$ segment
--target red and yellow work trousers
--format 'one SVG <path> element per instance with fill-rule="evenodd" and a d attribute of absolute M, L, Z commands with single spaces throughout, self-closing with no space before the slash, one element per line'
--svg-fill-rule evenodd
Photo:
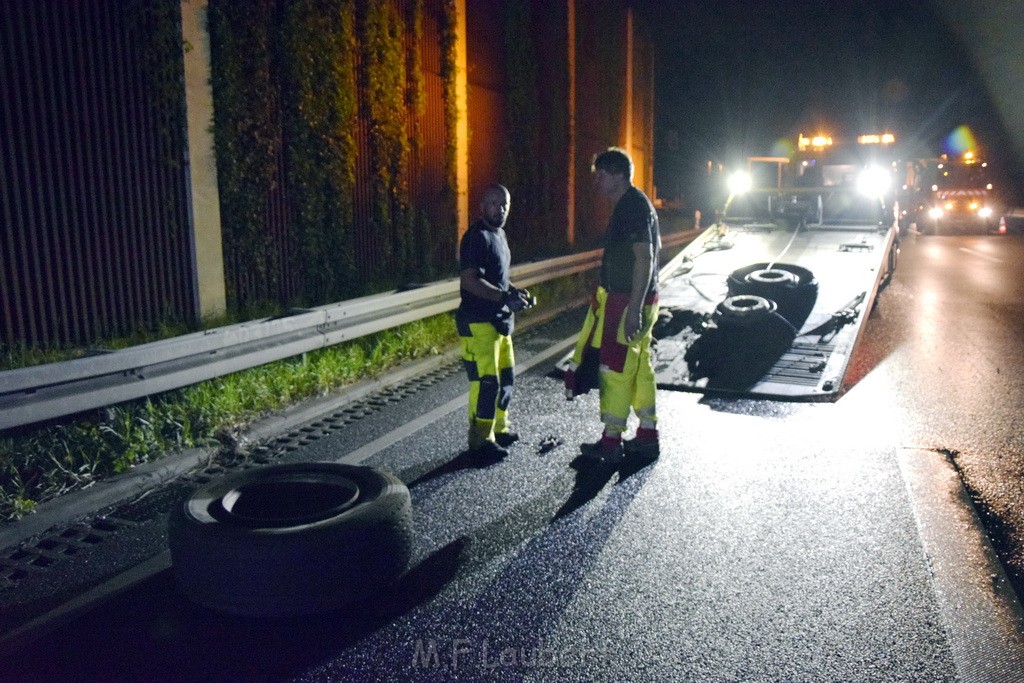
<path fill-rule="evenodd" d="M 490 322 L 472 323 L 457 321 L 462 359 L 469 381 L 469 428 L 468 443 L 470 449 L 478 447 L 485 441 L 495 441 L 495 434 L 508 431 L 509 427 L 508 411 L 512 397 L 514 378 L 514 356 L 511 336 L 499 333 Z"/>
<path fill-rule="evenodd" d="M 630 295 L 610 293 L 599 286 L 585 320 L 572 361 L 578 365 L 582 364 L 584 351 L 588 345 L 599 350 L 600 365 L 599 378 L 601 420 L 607 433 L 620 433 L 625 431 L 631 408 L 644 427 L 653 428 L 657 422 L 656 409 L 656 385 L 651 355 L 652 329 L 658 313 L 657 294 L 652 295 L 644 302 L 641 331 L 630 341 L 626 341 L 624 329 L 626 309 Z"/>

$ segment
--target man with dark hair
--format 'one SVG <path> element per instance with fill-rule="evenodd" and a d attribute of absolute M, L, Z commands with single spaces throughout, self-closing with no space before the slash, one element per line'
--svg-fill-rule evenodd
<path fill-rule="evenodd" d="M 486 460 L 496 460 L 508 455 L 506 448 L 519 439 L 518 434 L 510 431 L 508 413 L 514 383 L 514 358 L 511 336 L 514 325 L 514 313 L 532 305 L 533 300 L 529 292 L 512 286 L 509 280 L 511 254 L 503 228 L 510 206 L 510 194 L 503 185 L 492 184 L 484 189 L 480 205 L 480 218 L 471 225 L 460 243 L 460 288 L 461 302 L 456 317 L 463 361 L 469 381 L 469 450 L 474 456 Z"/>
<path fill-rule="evenodd" d="M 586 388 L 577 386 L 576 368 L 583 363 L 588 347 L 597 349 L 601 420 L 604 424 L 603 434 L 596 443 L 581 445 L 585 459 L 616 466 L 626 455 L 649 459 L 657 458 L 660 452 L 655 405 L 656 387 L 650 352 L 653 325 L 657 317 L 658 297 L 657 267 L 660 247 L 659 221 L 653 205 L 644 193 L 632 184 L 633 162 L 624 150 L 613 147 L 595 156 L 592 165 L 594 183 L 600 193 L 612 200 L 614 207 L 605 236 L 600 282 L 589 311 L 566 377 L 567 398 Z M 640 421 L 634 439 L 623 441 L 631 408 Z"/>

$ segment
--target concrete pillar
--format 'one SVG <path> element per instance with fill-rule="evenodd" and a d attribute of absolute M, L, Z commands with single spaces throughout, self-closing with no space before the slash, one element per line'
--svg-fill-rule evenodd
<path fill-rule="evenodd" d="M 197 284 L 199 315 L 203 320 L 222 315 L 226 312 L 226 295 L 220 214 L 213 136 L 211 129 L 213 116 L 213 102 L 211 85 L 210 44 L 207 23 L 208 4 L 206 0 L 182 0 L 181 4 L 187 119 L 187 132 L 195 276 Z"/>

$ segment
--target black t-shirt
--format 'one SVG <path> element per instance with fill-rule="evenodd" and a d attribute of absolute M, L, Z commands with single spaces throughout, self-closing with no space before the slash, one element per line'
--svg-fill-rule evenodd
<path fill-rule="evenodd" d="M 491 229 L 481 218 L 472 224 L 461 240 L 460 249 L 460 272 L 469 269 L 475 269 L 485 281 L 503 290 L 509 288 L 509 275 L 511 256 L 505 233 L 502 228 Z M 483 299 L 460 287 L 461 302 L 459 312 L 463 319 L 469 322 L 495 322 L 507 320 L 511 314 L 499 303 Z"/>
<path fill-rule="evenodd" d="M 602 261 L 601 284 L 609 293 L 631 293 L 634 261 L 633 244 L 638 243 L 648 243 L 652 245 L 654 267 L 647 294 L 657 292 L 657 271 L 660 247 L 660 233 L 657 213 L 647 196 L 635 186 L 631 186 L 618 201 L 614 208 L 605 237 L 604 252 Z"/>

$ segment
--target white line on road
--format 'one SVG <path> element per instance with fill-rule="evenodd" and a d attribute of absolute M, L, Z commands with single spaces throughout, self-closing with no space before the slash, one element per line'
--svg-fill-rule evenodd
<path fill-rule="evenodd" d="M 165 550 L 159 554 L 119 574 L 100 585 L 74 598 L 54 609 L 24 624 L 0 638 L 0 657 L 7 656 L 28 645 L 63 625 L 69 623 L 82 614 L 94 608 L 113 597 L 137 585 L 172 566 L 170 550 Z"/>
<path fill-rule="evenodd" d="M 999 257 L 984 253 L 977 250 L 965 247 L 959 247 L 959 250 L 976 257 L 994 263 L 1002 263 L 1003 259 Z"/>
<path fill-rule="evenodd" d="M 433 423 L 454 410 L 467 406 L 468 394 L 464 394 L 419 417 L 338 459 L 337 462 L 348 464 L 358 464 L 379 452 L 410 436 L 421 429 Z M 524 372 L 566 351 L 574 346 L 578 337 L 576 334 L 560 341 L 522 363 L 516 363 L 516 372 Z"/>

